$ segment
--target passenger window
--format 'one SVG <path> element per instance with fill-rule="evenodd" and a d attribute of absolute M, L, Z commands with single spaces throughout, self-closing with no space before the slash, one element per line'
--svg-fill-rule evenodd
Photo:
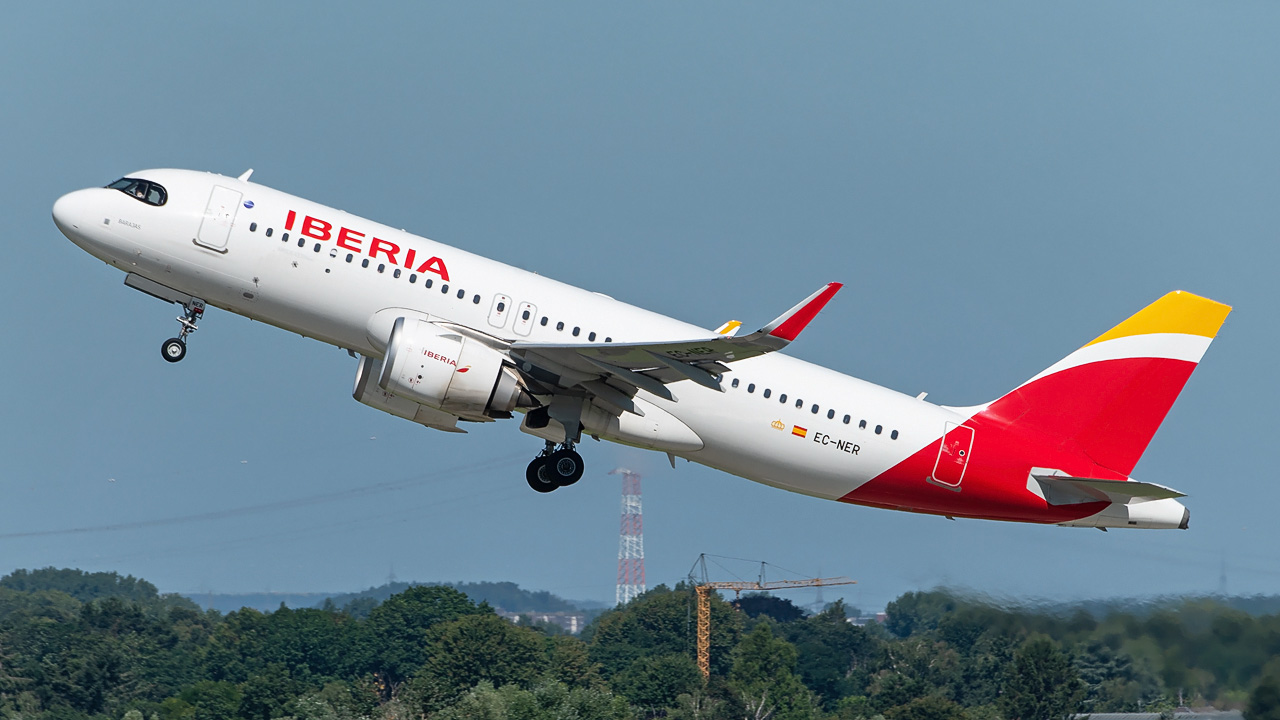
<path fill-rule="evenodd" d="M 271 237 L 273 233 L 273 228 L 267 228 L 265 232 L 265 236 L 267 237 Z"/>
<path fill-rule="evenodd" d="M 441 290 L 442 294 L 448 294 L 449 287 L 447 283 L 446 284 L 442 284 Z"/>
<path fill-rule="evenodd" d="M 282 242 L 288 242 L 289 237 L 289 233 L 288 232 L 284 232 L 283 234 L 282 232 Z"/>
<path fill-rule="evenodd" d="M 817 404 L 813 404 L 811 408 L 811 413 L 816 415 L 819 411 L 819 407 Z"/>
<path fill-rule="evenodd" d="M 897 430 L 893 430 L 890 435 L 891 439 L 895 440 L 899 438 L 899 433 Z"/>
<path fill-rule="evenodd" d="M 752 383 L 748 385 L 747 390 L 748 393 L 754 393 L 756 387 L 754 383 Z"/>
<path fill-rule="evenodd" d="M 399 278 L 401 275 L 401 270 L 398 268 L 394 270 L 393 275 L 394 278 Z"/>
<path fill-rule="evenodd" d="M 731 383 L 731 387 L 736 389 L 739 385 L 739 379 L 735 378 L 734 378 Z"/>
<path fill-rule="evenodd" d="M 843 424 L 849 424 L 851 421 L 851 416 L 846 414 L 843 418 Z"/>
<path fill-rule="evenodd" d="M 612 342 L 612 338 L 610 337 L 606 337 L 605 340 L 606 343 L 610 343 Z"/>
<path fill-rule="evenodd" d="M 252 232 L 256 232 L 257 227 L 257 223 L 255 222 L 251 222 L 249 226 L 249 231 Z"/>
<path fill-rule="evenodd" d="M 362 260 L 362 267 L 364 268 L 368 268 L 370 263 L 370 260 L 366 258 Z"/>
<path fill-rule="evenodd" d="M 564 323 L 562 321 L 557 323 L 556 328 L 557 331 L 563 331 L 564 327 Z"/>
<path fill-rule="evenodd" d="M 596 333 L 593 331 L 589 334 L 588 339 L 589 341 L 594 342 L 596 338 Z"/>
<path fill-rule="evenodd" d="M 481 299 L 479 295 L 477 294 L 478 295 L 474 295 L 472 300 L 474 305 L 475 304 L 479 305 Z"/>
<path fill-rule="evenodd" d="M 797 399 L 797 400 L 795 404 L 796 408 L 798 409 L 802 408 L 803 404 L 803 400 Z"/>
<path fill-rule="evenodd" d="M 377 268 L 377 272 L 379 273 L 383 273 L 385 269 L 385 264 L 381 263 L 380 263 Z"/>
<path fill-rule="evenodd" d="M 465 296 L 465 291 L 460 289 L 457 293 L 457 298 L 462 300 Z"/>
<path fill-rule="evenodd" d="M 784 393 L 782 394 L 781 394 L 779 398 L 779 402 L 785 404 L 787 399 L 787 395 Z"/>
<path fill-rule="evenodd" d="M 416 283 L 417 275 L 413 273 L 411 273 L 409 277 L 409 281 L 411 284 Z"/>
<path fill-rule="evenodd" d="M 505 311 L 505 302 L 499 301 L 496 306 L 497 312 L 501 313 Z"/>
<path fill-rule="evenodd" d="M 321 250 L 321 245 L 318 243 L 314 245 L 313 250 L 315 253 L 319 253 Z"/>
<path fill-rule="evenodd" d="M 432 287 L 433 283 L 433 279 L 431 278 L 426 278 L 424 282 L 424 287 L 428 289 Z"/>
<path fill-rule="evenodd" d="M 541 318 L 540 325 L 545 327 L 548 323 L 549 318 L 545 316 Z"/>
<path fill-rule="evenodd" d="M 859 425 L 859 429 L 866 429 L 867 425 L 867 421 L 865 419 L 860 421 Z"/>
<path fill-rule="evenodd" d="M 883 428 L 880 424 L 875 427 L 874 433 L 878 435 L 882 433 Z"/>
<path fill-rule="evenodd" d="M 835 413 L 834 409 L 829 409 L 827 416 L 828 419 L 834 419 Z"/>
<path fill-rule="evenodd" d="M 347 263 L 351 263 L 353 260 L 353 254 L 348 253 L 345 259 Z"/>
<path fill-rule="evenodd" d="M 304 238 L 299 238 L 297 244 L 297 246 L 301 248 L 305 246 L 306 239 Z"/>
<path fill-rule="evenodd" d="M 580 333 L 580 327 L 575 326 L 572 331 L 572 336 L 577 337 Z"/>
<path fill-rule="evenodd" d="M 771 394 L 771 389 L 767 388 L 763 391 L 762 395 L 765 399 L 769 398 Z"/>
<path fill-rule="evenodd" d="M 526 310 L 522 313 L 522 320 L 528 321 L 530 319 L 531 315 L 530 311 Z"/>

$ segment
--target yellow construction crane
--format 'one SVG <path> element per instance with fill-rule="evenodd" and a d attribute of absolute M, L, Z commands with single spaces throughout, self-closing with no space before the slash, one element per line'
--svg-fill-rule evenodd
<path fill-rule="evenodd" d="M 734 590 L 736 599 L 743 590 L 766 591 L 810 587 L 819 587 L 854 584 L 857 582 L 846 577 L 820 578 L 785 580 L 766 580 L 765 575 L 766 563 L 761 562 L 760 573 L 756 581 L 711 581 L 707 580 L 706 555 L 702 554 L 693 567 L 701 569 L 701 581 L 695 579 L 691 569 L 690 576 L 697 594 L 697 663 L 705 682 L 710 676 L 709 656 L 710 632 L 710 593 L 714 590 Z"/>

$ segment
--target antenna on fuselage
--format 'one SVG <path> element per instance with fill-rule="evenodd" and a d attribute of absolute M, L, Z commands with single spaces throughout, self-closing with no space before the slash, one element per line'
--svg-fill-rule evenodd
<path fill-rule="evenodd" d="M 241 181 L 247 182 L 254 171 L 251 167 L 237 178 L 237 179 Z"/>

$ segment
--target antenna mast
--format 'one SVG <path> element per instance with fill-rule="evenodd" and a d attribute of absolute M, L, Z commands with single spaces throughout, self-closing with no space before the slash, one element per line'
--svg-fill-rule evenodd
<path fill-rule="evenodd" d="M 621 509 L 621 525 L 619 541 L 616 604 L 623 605 L 646 591 L 644 560 L 641 488 L 641 475 L 624 468 L 617 468 L 608 474 L 623 476 Z"/>

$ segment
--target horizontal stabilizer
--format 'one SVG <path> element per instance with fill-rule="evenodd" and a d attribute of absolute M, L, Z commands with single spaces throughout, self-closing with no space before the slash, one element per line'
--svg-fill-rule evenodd
<path fill-rule="evenodd" d="M 1130 504 L 1158 500 L 1185 497 L 1184 493 L 1158 484 L 1128 480 L 1070 477 L 1057 475 L 1033 473 L 1032 477 L 1039 483 L 1047 502 L 1054 505 L 1076 504 L 1086 502 L 1107 502 Z"/>

